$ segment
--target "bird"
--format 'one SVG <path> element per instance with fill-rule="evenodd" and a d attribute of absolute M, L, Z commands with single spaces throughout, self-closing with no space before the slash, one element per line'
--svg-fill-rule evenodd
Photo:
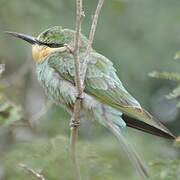
<path fill-rule="evenodd" d="M 125 152 L 127 152 L 130 159 L 136 168 L 143 177 L 148 177 L 149 175 L 147 168 L 144 162 L 136 152 L 126 138 L 123 132 L 126 127 L 133 128 L 143 132 L 169 139 L 175 139 L 175 137 L 163 124 L 142 107 L 138 101 L 126 90 L 118 76 L 115 68 L 110 60 L 92 48 L 90 52 L 84 82 L 84 92 L 83 96 L 81 114 L 80 118 L 96 120 L 106 127 L 110 131 L 115 135 Z M 73 114 L 73 108 L 78 94 L 76 88 L 74 78 L 75 80 L 75 68 L 74 57 L 67 47 L 68 46 L 73 48 L 74 42 L 75 31 L 70 29 L 63 28 L 60 26 L 56 26 L 45 30 L 36 37 L 31 36 L 21 33 L 6 31 L 6 33 L 30 43 L 32 46 L 32 56 L 35 63 L 37 78 L 44 89 L 48 97 L 55 103 L 66 109 L 68 113 Z M 79 51 L 80 69 L 80 75 L 82 76 L 83 69 L 82 65 L 86 56 L 86 51 L 89 40 L 82 34 L 80 34 L 80 47 Z"/>

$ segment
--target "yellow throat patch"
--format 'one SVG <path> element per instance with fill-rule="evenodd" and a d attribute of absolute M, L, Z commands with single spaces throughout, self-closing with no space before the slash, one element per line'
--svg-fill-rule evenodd
<path fill-rule="evenodd" d="M 32 47 L 32 56 L 34 61 L 39 64 L 43 62 L 46 58 L 48 56 L 53 53 L 58 53 L 56 52 L 60 53 L 64 52 L 68 50 L 66 47 L 52 48 L 46 46 L 34 45 Z"/>
<path fill-rule="evenodd" d="M 37 63 L 42 63 L 48 55 L 52 53 L 53 52 L 53 48 L 45 47 L 46 46 L 33 45 L 32 48 L 32 54 L 33 60 Z"/>

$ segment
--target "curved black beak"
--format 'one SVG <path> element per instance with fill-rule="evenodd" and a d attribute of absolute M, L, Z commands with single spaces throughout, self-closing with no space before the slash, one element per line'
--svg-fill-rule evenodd
<path fill-rule="evenodd" d="M 10 35 L 21 39 L 33 45 L 34 44 L 42 45 L 47 46 L 53 48 L 57 48 L 65 46 L 63 45 L 65 44 L 59 43 L 53 43 L 51 42 L 49 43 L 37 40 L 35 37 L 31 36 L 21 33 L 14 32 L 8 31 L 6 31 L 4 32 Z"/>
<path fill-rule="evenodd" d="M 13 36 L 21 39 L 31 44 L 39 44 L 36 38 L 35 37 L 20 33 L 15 32 L 5 31 L 5 33 L 6 33 Z"/>

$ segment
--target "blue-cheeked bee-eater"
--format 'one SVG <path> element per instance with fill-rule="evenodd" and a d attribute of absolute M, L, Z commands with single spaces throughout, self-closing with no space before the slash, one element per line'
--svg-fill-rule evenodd
<path fill-rule="evenodd" d="M 83 97 L 82 105 L 81 118 L 86 117 L 86 119 L 94 119 L 98 121 L 111 131 L 117 138 L 137 169 L 145 176 L 149 176 L 148 175 L 145 165 L 133 149 L 132 149 L 122 133 L 123 129 L 127 126 L 133 128 L 158 136 L 170 139 L 174 139 L 175 137 L 161 122 L 157 120 L 145 110 L 141 106 L 137 100 L 127 92 L 116 73 L 116 69 L 113 67 L 113 63 L 109 59 L 92 49 L 90 53 L 85 80 L 84 99 Z M 37 38 L 20 33 L 8 32 L 7 33 L 24 40 L 32 44 L 32 55 L 36 65 L 36 69 L 38 80 L 46 91 L 47 95 L 56 103 L 65 108 L 72 115 L 74 103 L 77 97 L 77 93 L 74 80 L 75 72 L 74 59 L 72 54 L 68 50 L 66 45 L 73 46 L 74 42 L 75 31 L 57 26 L 46 30 L 40 34 Z M 81 35 L 80 40 L 80 64 L 82 65 L 85 56 L 88 40 L 84 35 Z"/>

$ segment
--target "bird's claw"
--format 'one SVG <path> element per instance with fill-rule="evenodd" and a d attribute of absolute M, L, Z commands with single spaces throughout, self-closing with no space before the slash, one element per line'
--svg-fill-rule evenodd
<path fill-rule="evenodd" d="M 80 121 L 76 121 L 73 119 L 72 121 L 71 119 L 70 126 L 72 128 L 78 128 L 80 125 Z"/>

